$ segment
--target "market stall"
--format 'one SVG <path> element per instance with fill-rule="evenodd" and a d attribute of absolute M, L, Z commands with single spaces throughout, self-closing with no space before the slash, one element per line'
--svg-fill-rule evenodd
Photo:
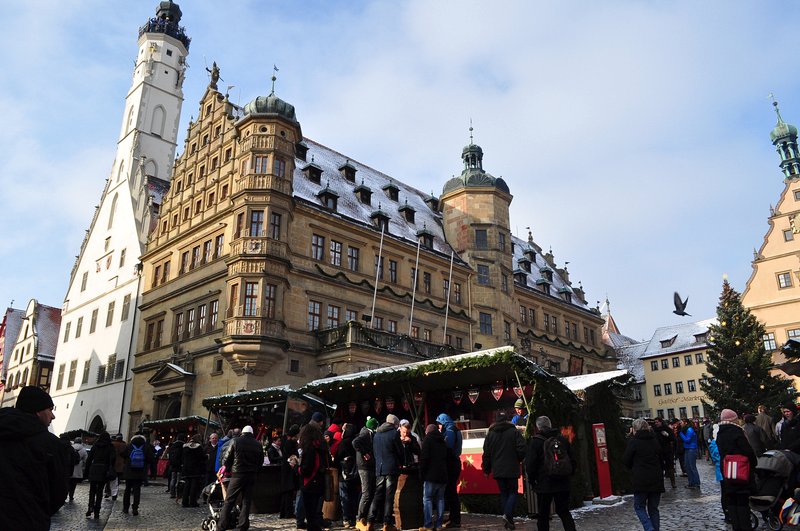
<path fill-rule="evenodd" d="M 151 442 L 157 439 L 161 441 L 162 448 L 166 448 L 179 434 L 184 434 L 184 441 L 196 433 L 204 433 L 208 428 L 213 429 L 219 428 L 219 424 L 204 417 L 196 416 L 191 416 L 154 420 L 148 420 L 141 423 L 140 430 L 147 435 Z M 156 469 L 156 473 L 160 478 L 165 476 L 168 462 L 166 458 L 166 452 L 163 452 L 161 457 L 158 461 Z"/>

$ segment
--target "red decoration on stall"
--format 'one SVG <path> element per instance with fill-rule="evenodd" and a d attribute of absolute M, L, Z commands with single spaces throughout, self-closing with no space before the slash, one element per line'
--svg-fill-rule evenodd
<path fill-rule="evenodd" d="M 456 405 L 460 405 L 461 402 L 463 397 L 463 391 L 459 390 L 456 390 L 452 391 L 452 397 L 453 401 Z"/>
<path fill-rule="evenodd" d="M 491 393 L 497 402 L 498 401 L 500 400 L 504 392 L 504 386 L 501 384 L 495 384 L 491 389 Z"/>
<path fill-rule="evenodd" d="M 514 386 L 513 389 L 513 390 L 515 394 L 518 398 L 522 398 L 523 394 L 523 388 L 518 386 Z"/>
<path fill-rule="evenodd" d="M 468 397 L 471 403 L 474 404 L 476 403 L 479 397 L 480 392 L 478 388 L 470 388 L 468 391 Z"/>

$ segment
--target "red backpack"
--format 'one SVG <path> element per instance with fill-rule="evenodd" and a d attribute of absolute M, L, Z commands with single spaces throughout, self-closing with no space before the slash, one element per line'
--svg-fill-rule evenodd
<path fill-rule="evenodd" d="M 736 454 L 725 455 L 722 464 L 722 474 L 725 481 L 735 485 L 740 485 L 749 483 L 750 479 L 750 462 L 747 456 Z"/>

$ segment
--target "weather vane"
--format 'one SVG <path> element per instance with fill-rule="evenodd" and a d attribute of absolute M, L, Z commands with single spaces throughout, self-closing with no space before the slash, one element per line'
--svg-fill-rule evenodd
<path fill-rule="evenodd" d="M 277 66 L 274 63 L 273 68 L 273 74 L 271 78 L 272 83 L 271 94 L 272 95 L 274 95 L 275 91 L 275 83 L 277 79 L 276 74 L 279 70 Z"/>

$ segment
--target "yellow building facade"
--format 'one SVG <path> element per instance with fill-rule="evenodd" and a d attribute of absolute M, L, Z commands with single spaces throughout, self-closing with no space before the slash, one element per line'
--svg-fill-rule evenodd
<path fill-rule="evenodd" d="M 775 207 L 771 207 L 768 230 L 758 251 L 754 251 L 753 269 L 742 296 L 742 302 L 767 329 L 763 339 L 766 350 L 772 354 L 773 361 L 778 367 L 787 360 L 779 348 L 789 339 L 800 339 L 800 238 L 800 219 L 796 219 L 800 213 L 800 157 L 797 144 L 797 129 L 783 121 L 776 102 L 777 124 L 769 136 L 778 153 L 785 186 Z M 800 378 L 776 368 L 774 373 L 792 379 L 796 388 L 800 389 Z"/>
<path fill-rule="evenodd" d="M 526 242 L 510 234 L 509 208 L 513 198 L 507 184 L 484 171 L 482 149 L 471 142 L 462 152 L 463 173 L 445 183 L 440 198 L 424 193 L 304 136 L 293 106 L 271 93 L 238 108 L 211 83 L 201 101 L 197 120 L 191 123 L 142 261 L 145 275 L 131 409 L 131 423 L 207 413 L 200 403 L 206 397 L 276 385 L 299 385 L 316 378 L 510 344 L 556 374 L 582 374 L 615 368 L 614 352 L 602 343 L 600 311 L 587 305 L 582 288 L 572 286 L 566 268 L 557 268 L 552 253 L 543 253 L 530 234 Z"/>

